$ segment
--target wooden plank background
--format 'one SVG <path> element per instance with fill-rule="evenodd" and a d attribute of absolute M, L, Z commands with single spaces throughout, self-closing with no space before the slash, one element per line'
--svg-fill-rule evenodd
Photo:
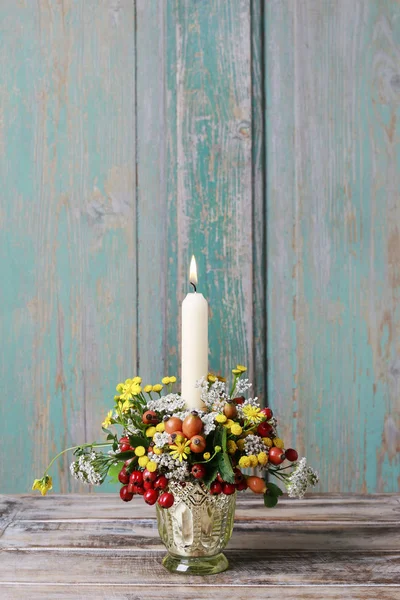
<path fill-rule="evenodd" d="M 33 476 L 39 476 L 51 455 L 64 446 L 95 439 L 118 380 L 137 373 L 154 380 L 179 370 L 179 306 L 187 290 L 187 269 L 191 253 L 198 257 L 200 287 L 210 302 L 210 368 L 225 373 L 236 360 L 246 363 L 262 400 L 267 396 L 283 425 L 284 439 L 298 446 L 321 471 L 321 491 L 397 491 L 399 481 L 400 415 L 399 292 L 400 280 L 399 121 L 400 91 L 400 4 L 394 1 L 244 0 L 78 0 L 53 3 L 4 0 L 0 7 L 0 257 L 0 374 L 4 399 L 0 404 L 0 492 L 27 492 Z M 55 490 L 88 491 L 69 479 L 67 457 L 55 471 Z"/>

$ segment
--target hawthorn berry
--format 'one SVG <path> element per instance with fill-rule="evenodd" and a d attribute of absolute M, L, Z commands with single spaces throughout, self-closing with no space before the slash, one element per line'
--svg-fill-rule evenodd
<path fill-rule="evenodd" d="M 147 489 L 149 490 L 146 490 L 143 496 L 144 501 L 148 504 L 150 505 L 154 505 L 158 498 L 159 493 L 157 490 L 151 489 Z"/>
<path fill-rule="evenodd" d="M 158 503 L 160 507 L 167 509 L 171 507 L 172 506 L 174 502 L 174 495 L 168 492 L 163 492 L 158 499 Z"/>
<path fill-rule="evenodd" d="M 262 437 L 268 437 L 269 434 L 273 431 L 273 427 L 268 423 L 265 421 L 259 424 L 257 428 L 257 433 Z"/>
<path fill-rule="evenodd" d="M 272 410 L 268 407 L 261 409 L 261 413 L 265 414 L 267 419 L 268 420 L 272 418 L 273 414 Z"/>
<path fill-rule="evenodd" d="M 192 466 L 191 472 L 193 476 L 197 479 L 200 479 L 204 477 L 206 473 L 206 469 L 204 465 L 202 464 L 196 464 Z"/>
<path fill-rule="evenodd" d="M 131 501 L 133 497 L 133 493 L 129 492 L 128 487 L 129 486 L 125 485 L 120 489 L 120 497 L 123 501 L 127 502 Z"/>
<path fill-rule="evenodd" d="M 140 485 L 142 485 L 143 481 L 143 472 L 141 471 L 135 470 L 137 471 L 133 471 L 130 476 L 130 483 Z"/>
<path fill-rule="evenodd" d="M 143 481 L 146 482 L 146 481 L 150 482 L 154 482 L 157 478 L 157 474 L 156 472 L 152 472 L 146 469 L 143 472 Z"/>
<path fill-rule="evenodd" d="M 297 461 L 298 457 L 298 452 L 294 449 L 290 448 L 286 450 L 285 449 L 285 453 L 286 459 L 290 461 L 290 462 L 294 462 Z"/>
<path fill-rule="evenodd" d="M 149 410 L 143 413 L 142 420 L 144 424 L 147 424 L 154 425 L 158 424 L 159 420 L 155 411 Z"/>
<path fill-rule="evenodd" d="M 219 495 L 222 491 L 222 486 L 220 482 L 219 481 L 215 481 L 211 484 L 210 489 L 210 494 L 213 495 Z"/>
<path fill-rule="evenodd" d="M 247 482 L 245 478 L 244 477 L 241 481 L 236 484 L 236 489 L 239 491 L 243 491 L 247 489 L 248 487 Z"/>
<path fill-rule="evenodd" d="M 169 483 L 169 482 L 166 476 L 164 475 L 160 475 L 154 482 L 154 489 L 163 490 L 164 490 L 168 487 Z"/>
<path fill-rule="evenodd" d="M 121 470 L 118 475 L 118 480 L 119 478 L 120 483 L 124 484 L 128 484 L 129 482 L 130 477 L 127 471 L 125 465 Z"/>
<path fill-rule="evenodd" d="M 226 495 L 230 495 L 236 492 L 236 488 L 235 484 L 228 483 L 224 483 L 222 487 L 222 492 Z"/>

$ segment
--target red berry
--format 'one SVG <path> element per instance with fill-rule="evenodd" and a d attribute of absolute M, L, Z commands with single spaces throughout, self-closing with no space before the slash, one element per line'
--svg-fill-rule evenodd
<path fill-rule="evenodd" d="M 157 478 L 157 473 L 155 472 L 151 472 L 146 469 L 143 472 L 143 481 L 145 481 L 154 482 Z"/>
<path fill-rule="evenodd" d="M 141 471 L 135 470 L 137 471 L 133 471 L 130 476 L 130 483 L 133 483 L 138 485 L 142 485 L 143 481 L 143 472 Z"/>
<path fill-rule="evenodd" d="M 294 462 L 297 461 L 298 457 L 298 452 L 294 449 L 290 448 L 286 450 L 285 449 L 285 453 L 286 459 L 290 461 L 290 462 Z"/>
<path fill-rule="evenodd" d="M 155 411 L 149 410 L 143 414 L 142 419 L 143 423 L 148 424 L 154 425 L 158 423 L 159 423 L 159 419 L 156 414 Z"/>
<path fill-rule="evenodd" d="M 134 492 L 135 494 L 144 495 L 145 491 L 143 486 L 135 484 L 133 484 L 134 486 Z"/>
<path fill-rule="evenodd" d="M 213 495 L 219 495 L 222 491 L 222 486 L 220 482 L 219 481 L 215 481 L 211 484 L 210 489 L 210 494 Z"/>
<path fill-rule="evenodd" d="M 258 425 L 257 430 L 258 435 L 262 437 L 266 437 L 273 431 L 273 427 L 268 423 L 265 421 Z"/>
<path fill-rule="evenodd" d="M 158 498 L 159 492 L 153 489 L 149 489 L 144 493 L 143 498 L 147 504 L 152 505 L 154 505 Z"/>
<path fill-rule="evenodd" d="M 216 479 L 219 483 L 224 483 L 224 481 L 221 475 L 218 472 Z"/>
<path fill-rule="evenodd" d="M 129 443 L 124 443 L 120 445 L 120 448 L 121 452 L 125 452 L 128 451 L 133 450 Z"/>
<path fill-rule="evenodd" d="M 236 492 L 236 488 L 235 484 L 228 483 L 224 483 L 222 487 L 222 492 L 226 495 L 230 495 Z"/>
<path fill-rule="evenodd" d="M 123 444 L 129 444 L 130 442 L 128 437 L 126 436 L 124 436 L 119 439 L 119 443 L 120 445 Z"/>
<path fill-rule="evenodd" d="M 130 467 L 129 466 L 132 462 L 133 460 L 134 462 L 134 458 L 129 458 L 131 459 L 127 459 L 124 463 L 124 466 L 126 467 Z"/>
<path fill-rule="evenodd" d="M 245 400 L 245 397 L 244 396 L 240 396 L 240 397 L 233 398 L 233 400 L 231 400 L 237 404 L 243 404 Z"/>
<path fill-rule="evenodd" d="M 127 502 L 131 501 L 133 497 L 133 493 L 131 493 L 128 491 L 128 487 L 129 486 L 125 485 L 120 489 L 120 497 L 123 501 Z"/>
<path fill-rule="evenodd" d="M 236 484 L 236 488 L 238 491 L 242 491 L 246 490 L 248 486 L 245 478 L 243 478 L 240 482 Z"/>
<path fill-rule="evenodd" d="M 153 482 L 151 481 L 145 480 L 143 483 L 143 487 L 145 490 L 152 489 L 153 489 Z"/>
<path fill-rule="evenodd" d="M 135 488 L 136 486 L 136 485 L 131 483 L 129 483 L 127 487 L 128 487 L 128 492 L 132 494 L 133 496 L 136 492 Z"/>
<path fill-rule="evenodd" d="M 158 500 L 158 504 L 163 508 L 169 508 L 173 505 L 174 501 L 174 495 L 168 492 L 163 492 L 165 493 L 161 494 Z"/>
<path fill-rule="evenodd" d="M 234 469 L 235 483 L 236 484 L 237 484 L 241 482 L 244 478 L 244 477 L 240 469 L 236 468 Z"/>
<path fill-rule="evenodd" d="M 261 409 L 261 412 L 266 415 L 267 420 L 271 419 L 273 415 L 273 414 L 272 410 L 268 407 Z"/>
<path fill-rule="evenodd" d="M 166 476 L 162 475 L 161 474 L 154 482 L 154 489 L 163 490 L 167 489 L 169 482 Z"/>
<path fill-rule="evenodd" d="M 204 477 L 206 473 L 206 469 L 204 465 L 202 464 L 194 464 L 191 470 L 192 475 L 197 479 L 200 479 Z"/>
<path fill-rule="evenodd" d="M 282 463 L 285 459 L 285 455 L 282 449 L 275 447 L 271 447 L 268 454 L 269 460 L 269 462 L 275 465 L 278 465 Z"/>
<path fill-rule="evenodd" d="M 118 477 L 119 481 L 123 484 L 128 484 L 130 476 L 129 475 L 127 472 L 126 467 L 123 467 L 119 473 Z"/>

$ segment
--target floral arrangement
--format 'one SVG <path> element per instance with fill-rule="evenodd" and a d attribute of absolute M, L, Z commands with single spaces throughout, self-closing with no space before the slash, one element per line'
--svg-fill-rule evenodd
<path fill-rule="evenodd" d="M 156 503 L 163 508 L 170 508 L 174 502 L 174 496 L 169 490 L 169 482 L 174 481 L 184 484 L 189 481 L 197 481 L 203 484 L 212 495 L 224 494 L 228 495 L 248 489 L 257 494 L 263 494 L 265 506 L 274 507 L 283 491 L 278 485 L 266 480 L 266 474 L 272 475 L 284 484 L 290 497 L 303 497 L 308 487 L 318 483 L 318 475 L 307 463 L 304 457 L 299 461 L 296 449 L 287 448 L 277 432 L 277 422 L 270 408 L 262 408 L 257 398 L 246 397 L 252 386 L 244 376 L 247 368 L 239 364 L 232 370 L 233 380 L 230 390 L 224 378 L 211 374 L 197 382 L 202 403 L 202 410 L 188 410 L 183 397 L 174 391 L 176 376 L 164 377 L 161 384 L 142 386 L 141 377 L 135 377 L 117 385 L 114 406 L 108 413 L 102 425 L 106 440 L 102 443 L 90 443 L 63 450 L 51 461 L 42 478 L 35 480 L 32 489 L 38 489 L 44 496 L 52 487 L 52 479 L 47 473 L 55 460 L 64 452 L 73 451 L 76 458 L 70 465 L 71 474 L 78 480 L 90 484 L 101 485 L 108 475 L 115 483 L 120 483 L 120 498 L 127 503 L 136 495 L 141 495 L 146 503 L 152 505 Z M 246 475 L 241 470 L 250 468 L 257 469 L 259 475 Z M 114 430 L 122 427 L 122 437 Z"/>

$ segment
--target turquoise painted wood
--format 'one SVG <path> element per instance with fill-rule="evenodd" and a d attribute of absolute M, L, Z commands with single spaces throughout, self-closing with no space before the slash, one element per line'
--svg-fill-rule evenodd
<path fill-rule="evenodd" d="M 397 491 L 400 480 L 400 303 L 400 141 L 398 124 L 400 115 L 400 3 L 388 0 L 355 1 L 273 0 L 266 4 L 265 18 L 267 190 L 268 252 L 268 389 L 271 402 L 285 423 L 285 439 L 297 444 L 320 469 L 323 491 Z"/>
<path fill-rule="evenodd" d="M 400 204 L 399 195 L 400 5 L 394 1 L 298 0 L 121 0 L 38 2 L 4 0 L 0 6 L 0 279 L 0 374 L 4 398 L 0 405 L 0 492 L 24 493 L 57 449 L 97 437 L 118 380 L 138 373 L 153 383 L 166 374 L 179 373 L 180 304 L 187 290 L 189 256 L 194 252 L 199 264 L 199 287 L 210 302 L 210 368 L 225 374 L 237 360 L 247 364 L 258 395 L 265 401 L 266 389 L 288 444 L 297 444 L 321 470 L 323 491 L 397 491 L 399 474 Z M 67 457 L 56 470 L 55 490 L 89 491 L 70 480 Z"/>

